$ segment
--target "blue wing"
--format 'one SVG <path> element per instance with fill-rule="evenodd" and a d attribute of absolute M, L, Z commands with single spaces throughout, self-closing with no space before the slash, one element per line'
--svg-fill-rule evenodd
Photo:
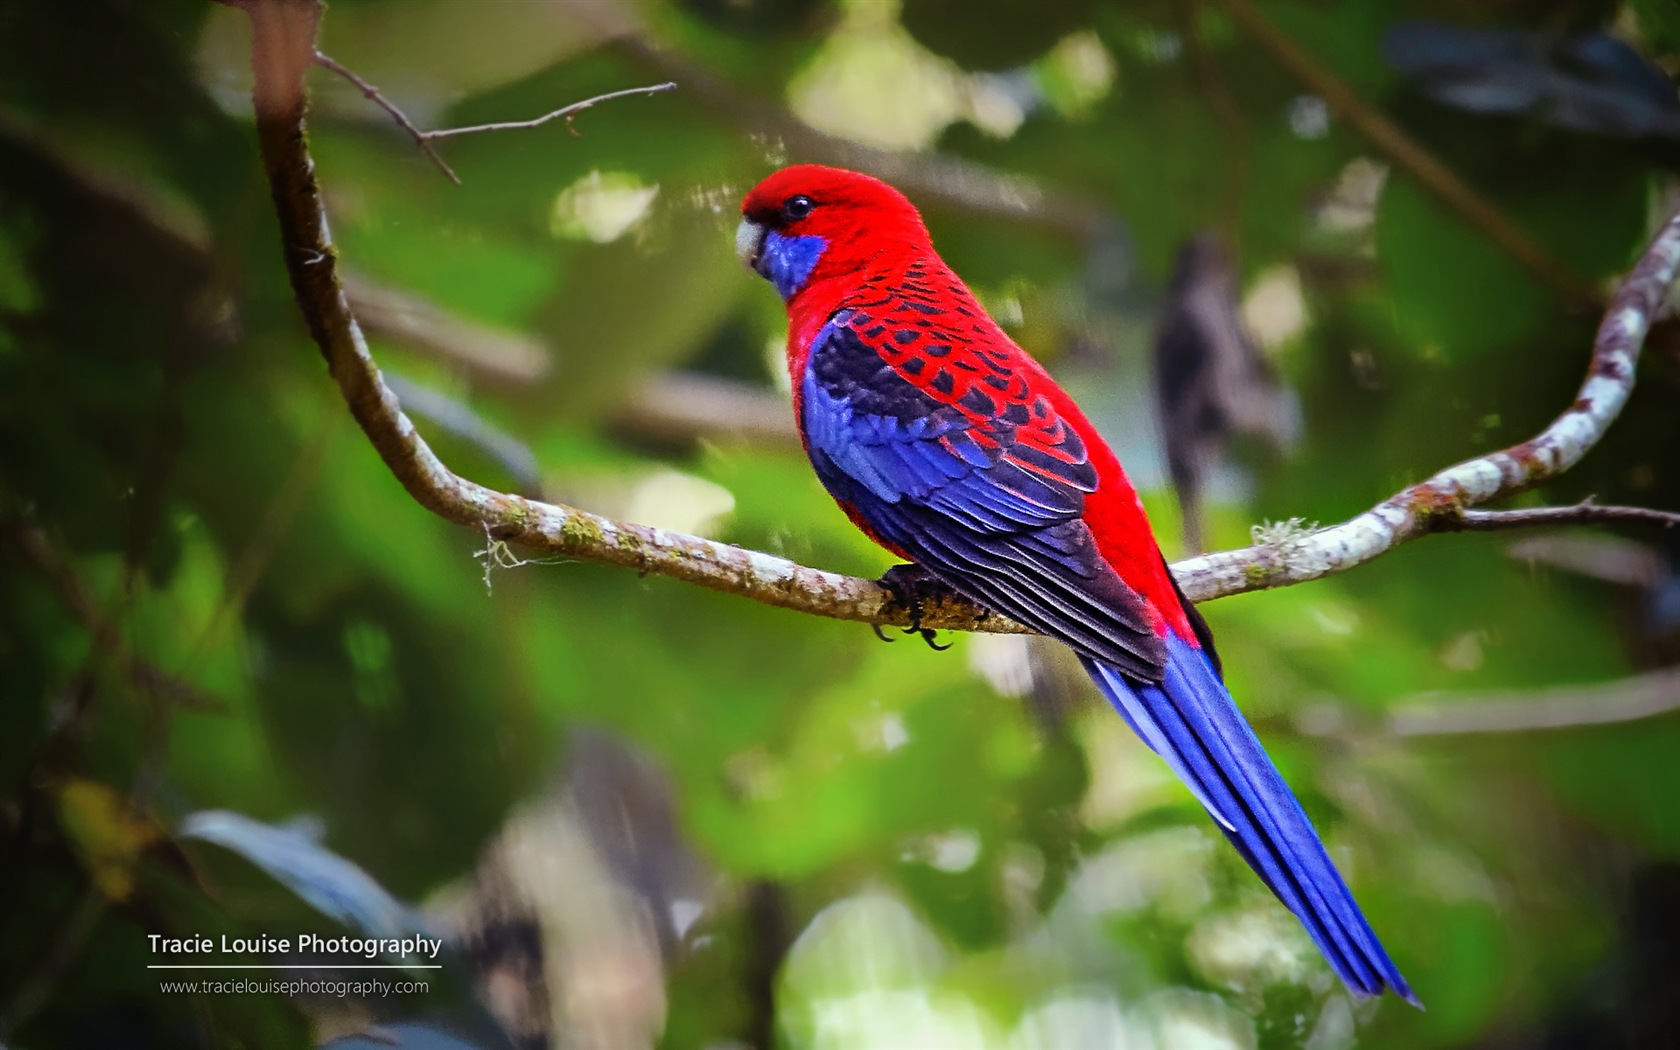
<path fill-rule="evenodd" d="M 1064 641 L 1080 653 L 1142 680 L 1160 681 L 1165 661 L 1164 647 L 1140 598 L 1104 562 L 1082 517 L 1085 496 L 1098 482 L 1079 436 L 1039 402 L 1018 423 L 1003 415 L 980 416 L 958 403 L 943 402 L 898 373 L 871 344 L 864 331 L 882 333 L 867 314 L 841 310 L 817 336 L 801 382 L 802 424 L 815 471 L 834 497 L 853 508 L 882 538 L 911 555 L 918 564 L 968 598 Z"/>

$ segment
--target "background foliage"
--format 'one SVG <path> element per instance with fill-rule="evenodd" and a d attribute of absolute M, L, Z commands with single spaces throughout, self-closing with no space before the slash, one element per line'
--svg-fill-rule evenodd
<path fill-rule="evenodd" d="M 1347 1000 L 1288 916 L 1225 848 L 1190 798 L 1053 653 L 1013 639 L 962 637 L 950 653 L 620 570 L 561 563 L 486 570 L 483 540 L 429 516 L 404 495 L 346 416 L 290 301 L 249 117 L 247 20 L 201 2 L 6 3 L 0 16 L 0 1037 L 24 1045 L 284 1045 L 332 1038 L 377 1017 L 420 1047 L 447 1026 L 485 1046 L 503 1038 L 471 1004 L 484 974 L 514 974 L 531 1044 L 570 1045 L 1660 1046 L 1677 1040 L 1680 724 L 1674 717 L 1549 731 L 1401 737 L 1388 716 L 1406 705 L 1620 680 L 1680 656 L 1669 541 L 1596 532 L 1430 538 L 1342 577 L 1206 605 L 1236 693 L 1321 828 L 1427 1012 Z M 1536 277 L 1349 127 L 1217 3 L 802 0 L 531 3 L 338 0 L 325 17 L 322 48 L 382 88 L 424 128 L 528 117 L 600 92 L 672 78 L 678 92 L 605 104 L 564 126 L 442 143 L 464 185 L 452 186 L 354 88 L 317 69 L 311 141 L 346 265 L 363 280 L 481 329 L 453 339 L 371 324 L 381 364 L 444 406 L 419 421 L 451 466 L 475 479 L 872 576 L 888 565 L 825 498 L 787 433 L 733 410 L 700 426 L 660 424 L 645 408 L 659 376 L 714 376 L 759 408 L 778 398 L 781 306 L 730 254 L 736 201 L 780 162 L 849 159 L 909 175 L 944 256 L 1087 405 L 1133 471 L 1171 555 L 1179 532 L 1149 404 L 1151 327 L 1181 244 L 1210 228 L 1231 245 L 1258 337 L 1300 405 L 1299 439 L 1283 459 L 1242 455 L 1215 480 L 1208 542 L 1235 546 L 1262 519 L 1340 520 L 1440 465 L 1527 437 L 1574 397 L 1597 317 Z M 1674 94 L 1630 89 L 1640 71 L 1561 59 L 1558 41 L 1607 28 L 1668 69 L 1680 37 L 1666 2 L 1266 0 L 1259 14 L 1493 202 L 1590 289 L 1628 265 L 1672 196 Z M 335 930 L 289 890 L 323 878 L 306 835 L 278 880 L 227 848 L 180 836 L 186 814 L 208 808 L 275 822 L 313 813 L 329 847 L 456 937 L 459 952 L 429 997 L 369 1002 L 159 994 L 145 936 Z M 1599 451 L 1537 498 L 1680 506 L 1675 343 L 1658 338 L 1630 408 Z M 1384 54 L 1385 31 L 1418 18 L 1522 33 L 1517 58 L 1470 57 L 1472 93 Z M 966 190 L 952 161 L 1029 180 L 1049 197 L 1013 216 Z M 512 440 L 498 445 L 450 431 L 465 410 Z M 1457 53 L 1444 29 L 1422 51 Z"/>

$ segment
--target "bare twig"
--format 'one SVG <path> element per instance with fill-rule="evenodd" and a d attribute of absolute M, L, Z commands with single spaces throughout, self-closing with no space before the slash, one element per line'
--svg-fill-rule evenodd
<path fill-rule="evenodd" d="M 1544 507 L 1497 511 L 1461 510 L 1455 520 L 1450 519 L 1441 526 L 1442 531 L 1492 531 L 1539 526 L 1620 523 L 1651 525 L 1667 529 L 1680 525 L 1680 513 L 1630 506 L 1599 505 L 1590 497 L 1575 505 L 1562 507 Z"/>
<path fill-rule="evenodd" d="M 874 624 L 908 624 L 908 613 L 875 582 L 812 569 L 775 556 L 491 490 L 454 474 L 430 450 L 381 378 L 344 294 L 303 129 L 305 101 L 302 79 L 313 53 L 319 5 L 251 0 L 258 134 L 283 236 L 286 261 L 299 307 L 354 416 L 397 479 L 422 506 L 451 521 L 489 530 L 492 538 L 579 560 L 631 567 L 801 612 Z M 1350 522 L 1306 535 L 1186 561 L 1173 567 L 1191 599 L 1200 600 L 1309 580 L 1350 568 L 1455 519 L 1468 506 L 1513 494 L 1569 468 L 1597 441 L 1629 396 L 1638 348 L 1680 260 L 1679 216 L 1664 227 L 1621 289 L 1597 336 L 1590 374 L 1576 403 L 1538 437 L 1519 446 L 1465 462 L 1405 490 Z M 1020 633 L 1025 628 L 952 600 L 929 607 L 921 622 L 928 627 Z"/>
<path fill-rule="evenodd" d="M 1372 143 L 1393 162 L 1464 217 L 1547 286 L 1581 306 L 1596 307 L 1603 304 L 1599 291 L 1556 260 L 1539 242 L 1386 116 L 1364 102 L 1350 87 L 1291 38 L 1268 22 L 1251 0 L 1222 0 L 1222 6 L 1239 30 L 1323 101 L 1335 113 Z"/>
<path fill-rule="evenodd" d="M 383 109 L 414 141 L 417 147 L 457 186 L 462 184 L 460 179 L 431 143 L 432 137 L 418 129 L 396 105 L 392 103 L 374 86 L 346 67 L 317 49 L 313 56 L 314 63 L 338 75 L 356 87 L 363 96 Z"/>
<path fill-rule="evenodd" d="M 673 90 L 678 86 L 674 81 L 659 84 L 610 92 L 577 102 L 530 120 L 493 123 L 425 132 L 422 137 L 427 141 L 475 133 L 536 128 L 557 119 L 566 119 L 569 125 L 576 114 L 599 103 L 623 97 L 654 94 Z"/>
<path fill-rule="evenodd" d="M 667 89 L 680 81 L 685 95 L 752 134 L 764 136 L 789 152 L 823 162 L 866 171 L 914 192 L 921 198 L 972 211 L 1040 225 L 1083 239 L 1111 235 L 1120 223 L 1099 200 L 951 156 L 875 148 L 825 133 L 789 115 L 783 106 L 763 100 L 674 51 L 652 44 L 628 14 L 628 4 L 572 0 L 567 13 L 590 21 L 628 55 L 671 83 L 598 97 L 539 119 L 550 120 L 620 94 L 635 94 Z M 418 134 L 432 138 L 539 123 L 514 122 Z M 233 6 L 245 7 L 248 0 L 241 0 Z"/>
<path fill-rule="evenodd" d="M 1576 685 L 1524 691 L 1502 691 L 1463 695 L 1425 694 L 1397 706 L 1387 717 L 1387 731 L 1396 736 L 1435 736 L 1551 730 L 1621 723 L 1644 719 L 1680 710 L 1680 667 L 1667 669 L 1611 682 L 1582 686 Z"/>
<path fill-rule="evenodd" d="M 412 138 L 419 149 L 456 185 L 462 185 L 461 180 L 433 146 L 435 140 L 475 133 L 536 128 L 558 119 L 566 119 L 568 127 L 576 114 L 597 104 L 622 97 L 654 94 L 672 90 L 677 86 L 674 82 L 614 91 L 573 103 L 532 120 L 507 122 L 425 131 L 418 128 L 403 111 L 388 99 L 373 85 L 350 69 L 319 50 L 314 50 L 311 62 L 336 74 L 356 87 L 363 96 L 386 112 L 398 126 Z"/>

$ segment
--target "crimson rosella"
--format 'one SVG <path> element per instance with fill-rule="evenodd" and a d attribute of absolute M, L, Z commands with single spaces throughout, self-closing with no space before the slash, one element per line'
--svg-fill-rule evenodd
<path fill-rule="evenodd" d="M 773 284 L 786 303 L 790 324 L 787 353 L 796 419 L 807 453 L 822 483 L 854 522 L 877 542 L 952 591 L 1069 645 L 1101 691 L 1131 727 L 1178 775 L 1265 884 L 1298 917 L 1342 981 L 1359 996 L 1390 990 L 1416 1001 L 1366 921 L 1304 812 L 1230 696 L 1205 622 L 1182 594 L 1157 545 L 1141 503 L 1112 451 L 1070 397 L 1002 331 L 939 256 L 917 211 L 903 195 L 877 179 L 841 169 L 798 164 L 769 176 L 746 196 L 735 248 L 746 264 Z"/>

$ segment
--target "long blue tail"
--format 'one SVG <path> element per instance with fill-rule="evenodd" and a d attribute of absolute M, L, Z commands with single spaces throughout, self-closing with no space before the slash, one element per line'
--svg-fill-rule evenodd
<path fill-rule="evenodd" d="M 1274 893 L 1298 917 L 1341 980 L 1358 996 L 1377 996 L 1389 988 L 1415 1006 L 1419 1003 L 1372 931 L 1295 796 L 1276 769 L 1203 651 L 1169 633 L 1165 676 L 1160 686 L 1130 682 L 1117 669 L 1082 658 L 1093 680 L 1139 736 L 1168 763 L 1213 816 L 1240 853 Z"/>

